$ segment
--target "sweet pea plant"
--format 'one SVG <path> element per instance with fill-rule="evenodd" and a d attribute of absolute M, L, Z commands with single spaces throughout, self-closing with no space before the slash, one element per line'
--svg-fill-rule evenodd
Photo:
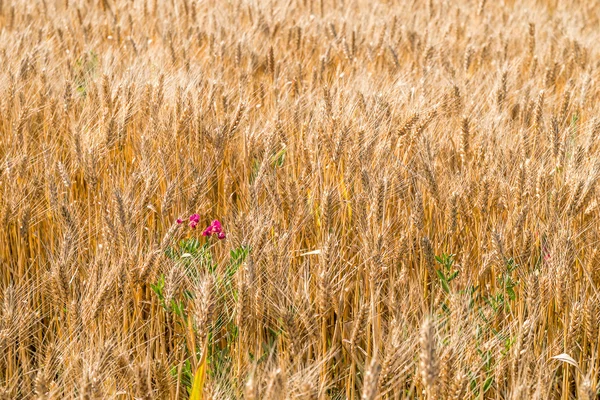
<path fill-rule="evenodd" d="M 209 236 L 216 235 L 220 241 L 226 238 L 226 235 L 219 220 L 215 220 L 202 232 L 202 236 Z M 199 214 L 192 214 L 189 218 L 189 227 L 195 230 L 199 222 L 200 218 Z M 178 217 L 177 222 L 179 224 L 183 224 L 184 220 Z"/>
<path fill-rule="evenodd" d="M 172 367 L 171 372 L 186 387 L 191 398 L 201 392 L 205 374 L 227 374 L 230 363 L 229 354 L 230 344 L 234 342 L 237 336 L 238 329 L 234 322 L 233 307 L 238 297 L 232 279 L 248 255 L 250 250 L 248 246 L 241 246 L 230 250 L 229 259 L 221 269 L 214 255 L 215 249 L 228 237 L 219 219 L 212 221 L 198 236 L 195 232 L 200 222 L 200 214 L 191 214 L 188 219 L 188 236 L 166 250 L 167 257 L 173 261 L 172 268 L 167 276 L 161 274 L 156 283 L 151 286 L 166 317 L 169 328 L 177 334 L 185 337 L 185 351 L 188 357 L 184 365 Z M 169 292 L 169 274 L 178 275 L 183 274 L 188 277 L 192 289 L 187 288 L 175 294 Z M 180 225 L 184 223 L 184 219 L 180 218 L 175 221 Z"/>

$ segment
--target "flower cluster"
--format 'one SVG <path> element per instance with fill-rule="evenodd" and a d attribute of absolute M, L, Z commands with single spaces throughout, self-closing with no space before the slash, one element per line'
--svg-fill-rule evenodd
<path fill-rule="evenodd" d="M 215 220 L 203 231 L 202 235 L 205 236 L 217 235 L 218 239 L 222 239 L 221 240 L 226 238 L 226 236 L 225 232 L 224 232 L 221 224 L 219 220 Z"/>
<path fill-rule="evenodd" d="M 190 223 L 189 224 L 190 228 L 195 229 L 197 226 L 200 220 L 200 218 L 199 214 L 191 214 L 189 218 Z M 184 221 L 180 218 L 177 219 L 177 224 L 182 224 L 183 222 Z"/>
<path fill-rule="evenodd" d="M 226 234 L 223 229 L 221 224 L 219 220 L 214 220 L 202 233 L 203 236 L 210 236 L 215 235 L 221 240 L 226 238 Z M 200 219 L 199 214 L 192 214 L 189 218 L 189 224 L 190 228 L 194 229 L 198 226 Z M 177 219 L 177 224 L 181 224 L 185 221 L 180 218 Z"/>

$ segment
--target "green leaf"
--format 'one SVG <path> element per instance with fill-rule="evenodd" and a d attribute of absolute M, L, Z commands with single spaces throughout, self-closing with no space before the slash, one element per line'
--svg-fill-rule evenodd
<path fill-rule="evenodd" d="M 194 293 L 187 289 L 186 288 L 183 292 L 185 298 L 189 300 L 193 300 L 195 297 Z"/>
<path fill-rule="evenodd" d="M 452 281 L 454 279 L 458 276 L 459 272 L 460 271 L 456 271 L 451 274 L 450 275 L 447 280 L 448 280 L 448 282 Z"/>
<path fill-rule="evenodd" d="M 441 282 L 442 287 L 445 292 L 448 293 L 450 292 L 450 289 L 447 281 L 445 276 L 444 275 L 441 271 L 442 270 L 436 270 L 436 272 Z"/>
<path fill-rule="evenodd" d="M 191 371 L 191 365 L 189 360 L 186 360 L 183 364 L 181 370 L 181 374 L 180 381 L 183 387 L 185 387 L 189 393 L 191 390 L 193 375 Z M 170 371 L 172 377 L 177 379 L 179 370 L 178 366 L 173 366 Z"/>
<path fill-rule="evenodd" d="M 508 292 L 509 299 L 514 301 L 516 299 L 516 295 L 512 287 L 508 287 L 507 290 L 507 294 Z"/>
<path fill-rule="evenodd" d="M 490 389 L 494 380 L 494 378 L 495 377 L 491 376 L 487 378 L 484 384 L 483 391 L 485 393 Z"/>
<path fill-rule="evenodd" d="M 252 164 L 250 176 L 249 178 L 251 186 L 253 184 L 257 176 L 260 169 L 260 163 L 257 158 L 254 158 L 252 162 Z"/>
<path fill-rule="evenodd" d="M 286 154 L 287 153 L 287 149 L 284 144 L 282 148 L 282 149 L 273 156 L 273 166 L 276 167 L 282 167 L 284 163 Z"/>
<path fill-rule="evenodd" d="M 158 282 L 155 284 L 150 284 L 151 290 L 156 294 L 159 299 L 159 300 L 164 301 L 164 297 L 163 292 L 165 284 L 165 277 L 162 273 L 159 277 Z"/>
<path fill-rule="evenodd" d="M 230 259 L 226 273 L 226 279 L 229 280 L 237 271 L 241 265 L 245 261 L 251 249 L 247 246 L 241 246 L 237 248 L 230 251 Z"/>

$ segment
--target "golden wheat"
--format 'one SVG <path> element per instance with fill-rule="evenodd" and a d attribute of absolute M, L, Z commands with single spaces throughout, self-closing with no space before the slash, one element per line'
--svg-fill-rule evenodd
<path fill-rule="evenodd" d="M 0 399 L 288 399 L 597 399 L 600 370 L 600 266 L 598 102 L 600 6 L 595 1 L 537 0 L 470 1 L 312 0 L 270 1 L 126 0 L 0 1 L 0 388 Z"/>

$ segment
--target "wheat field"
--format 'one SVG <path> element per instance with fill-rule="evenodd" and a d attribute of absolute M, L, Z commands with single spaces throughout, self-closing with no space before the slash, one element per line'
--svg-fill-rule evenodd
<path fill-rule="evenodd" d="M 600 5 L 593 1 L 549 0 L 263 0 L 0 0 L 0 399 L 553 399 L 597 399 L 600 369 L 600 138 Z"/>

